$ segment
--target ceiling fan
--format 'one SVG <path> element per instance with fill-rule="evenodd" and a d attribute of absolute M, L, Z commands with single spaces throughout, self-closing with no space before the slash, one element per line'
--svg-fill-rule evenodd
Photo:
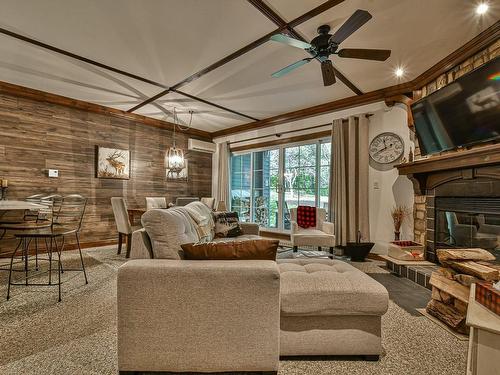
<path fill-rule="evenodd" d="M 319 26 L 317 30 L 319 35 L 313 39 L 310 43 L 295 39 L 283 34 L 275 34 L 270 39 L 274 41 L 286 44 L 306 51 L 312 56 L 298 61 L 283 68 L 272 74 L 272 77 L 278 78 L 283 76 L 315 59 L 321 62 L 321 68 L 324 86 L 330 86 L 336 82 L 332 61 L 328 58 L 333 54 L 343 58 L 351 58 L 382 61 L 388 60 L 392 50 L 370 49 L 352 49 L 348 48 L 338 50 L 340 44 L 373 17 L 368 11 L 357 9 L 351 16 L 333 35 L 329 34 L 330 30 L 330 25 L 325 25 Z"/>

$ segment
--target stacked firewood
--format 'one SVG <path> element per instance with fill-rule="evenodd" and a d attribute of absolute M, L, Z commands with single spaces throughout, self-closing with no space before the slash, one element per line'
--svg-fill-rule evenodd
<path fill-rule="evenodd" d="M 436 271 L 432 273 L 430 280 L 432 287 L 432 297 L 426 308 L 427 312 L 458 332 L 468 334 L 468 327 L 465 325 L 470 288 L 471 284 L 482 280 L 491 281 L 496 281 L 500 279 L 500 265 L 492 263 L 496 259 L 489 251 L 473 248 L 475 249 L 445 249 L 437 250 L 437 255 L 442 267 Z"/>

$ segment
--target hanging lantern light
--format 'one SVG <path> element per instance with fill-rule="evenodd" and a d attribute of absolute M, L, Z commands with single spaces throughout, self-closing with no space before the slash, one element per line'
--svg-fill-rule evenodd
<path fill-rule="evenodd" d="M 173 110 L 173 121 L 174 125 L 173 136 L 173 145 L 168 150 L 166 154 L 166 166 L 168 170 L 169 177 L 175 177 L 179 178 L 179 174 L 185 167 L 185 160 L 184 153 L 182 149 L 176 147 L 176 139 L 175 141 L 176 133 L 176 129 L 178 125 L 178 120 L 175 107 Z"/>

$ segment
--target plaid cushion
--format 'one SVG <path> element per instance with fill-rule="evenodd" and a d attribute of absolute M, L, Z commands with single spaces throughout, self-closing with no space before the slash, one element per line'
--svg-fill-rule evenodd
<path fill-rule="evenodd" d="M 297 223 L 299 227 L 305 228 L 316 227 L 316 207 L 304 206 L 298 206 L 297 211 Z"/>

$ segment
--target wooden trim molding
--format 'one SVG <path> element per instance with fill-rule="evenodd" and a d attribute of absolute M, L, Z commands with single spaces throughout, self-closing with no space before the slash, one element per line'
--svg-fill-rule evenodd
<path fill-rule="evenodd" d="M 500 38 L 500 21 L 497 22 L 485 30 L 465 44 L 440 61 L 411 81 L 358 95 L 333 101 L 319 105 L 290 112 L 271 117 L 258 121 L 240 125 L 218 131 L 212 133 L 213 138 L 221 137 L 233 134 L 277 125 L 323 114 L 337 111 L 384 100 L 391 97 L 410 94 L 415 90 L 419 89 L 437 77 L 490 45 Z"/>
<path fill-rule="evenodd" d="M 276 146 L 280 145 L 293 143 L 307 140 L 318 139 L 327 137 L 331 136 L 331 130 L 327 130 L 308 134 L 285 138 L 281 138 L 274 140 L 240 146 L 230 147 L 231 152 L 237 152 L 249 150 L 258 148 L 262 148 Z"/>
<path fill-rule="evenodd" d="M 419 89 L 434 80 L 442 74 L 448 71 L 481 51 L 498 40 L 500 36 L 500 21 L 497 22 L 482 32 L 465 44 L 447 56 L 427 70 L 418 76 L 412 81 L 414 84 L 414 89 Z"/>
<path fill-rule="evenodd" d="M 322 114 L 372 103 L 383 100 L 388 96 L 393 96 L 398 94 L 411 92 L 413 87 L 411 83 L 396 85 L 362 94 L 349 97 L 307 108 L 275 116 L 265 119 L 225 129 L 211 133 L 213 138 L 221 137 L 237 133 L 264 128 L 316 116 Z"/>
<path fill-rule="evenodd" d="M 172 123 L 116 109 L 80 100 L 70 98 L 37 90 L 0 81 L 0 94 L 10 95 L 11 96 L 20 97 L 42 102 L 61 105 L 86 111 L 99 114 L 107 115 L 124 119 L 138 122 L 142 124 L 169 130 L 174 130 L 174 124 Z M 198 129 L 190 128 L 184 133 L 206 140 L 212 140 L 211 133 Z"/>
<path fill-rule="evenodd" d="M 410 128 L 414 126 L 414 122 L 413 115 L 411 109 L 411 105 L 413 101 L 410 97 L 400 94 L 402 95 L 398 95 L 385 98 L 385 104 L 389 107 L 393 107 L 396 103 L 400 103 L 406 105 L 407 109 L 407 119 L 408 125 Z"/>

